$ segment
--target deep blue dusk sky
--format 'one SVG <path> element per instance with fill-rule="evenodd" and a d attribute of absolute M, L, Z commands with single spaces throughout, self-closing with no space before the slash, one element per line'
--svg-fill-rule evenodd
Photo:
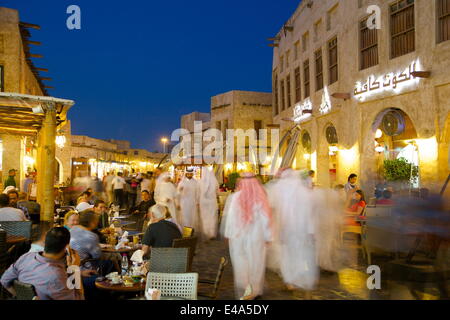
<path fill-rule="evenodd" d="M 54 79 L 47 84 L 56 88 L 48 91 L 53 96 L 75 100 L 76 104 L 69 113 L 73 134 L 80 134 L 105 139 L 110 138 L 130 140 L 134 148 L 145 148 L 152 151 L 161 149 L 159 142 L 160 136 L 167 135 L 180 126 L 180 115 L 196 111 L 209 112 L 211 96 L 231 90 L 271 91 L 272 48 L 268 47 L 266 38 L 274 36 L 298 6 L 300 0 L 178 0 L 174 1 L 154 0 L 142 1 L 96 0 L 0 0 L 0 6 L 19 10 L 21 21 L 40 25 L 42 29 L 38 31 L 32 30 L 32 40 L 43 42 L 41 47 L 32 46 L 32 52 L 45 55 L 43 59 L 34 59 L 36 66 L 49 68 L 48 76 Z M 82 14 L 82 29 L 71 31 L 66 28 L 67 7 L 73 4 L 80 6 Z"/>

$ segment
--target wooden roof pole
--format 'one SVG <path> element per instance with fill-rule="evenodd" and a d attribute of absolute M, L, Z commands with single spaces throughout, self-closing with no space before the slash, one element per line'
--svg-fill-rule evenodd
<path fill-rule="evenodd" d="M 56 167 L 56 131 L 57 127 L 56 118 L 56 108 L 55 103 L 47 103 L 43 124 L 39 134 L 40 138 L 39 150 L 40 162 L 40 173 L 38 170 L 38 201 L 41 205 L 41 221 L 52 222 L 53 220 L 54 204 L 54 192 L 53 192 Z"/>

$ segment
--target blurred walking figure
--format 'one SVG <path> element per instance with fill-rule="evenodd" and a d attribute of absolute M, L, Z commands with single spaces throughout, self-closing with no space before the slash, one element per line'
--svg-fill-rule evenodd
<path fill-rule="evenodd" d="M 178 186 L 179 200 L 179 207 L 181 220 L 184 226 L 190 227 L 196 230 L 200 229 L 199 228 L 199 217 L 198 219 L 199 211 L 199 205 L 200 195 L 199 184 L 197 180 L 193 178 L 194 174 L 192 168 L 187 168 L 186 171 L 185 176 L 182 180 Z"/>
<path fill-rule="evenodd" d="M 343 187 L 341 184 L 333 190 L 327 189 L 316 189 L 312 192 L 313 212 L 313 216 L 315 219 L 315 243 L 317 262 L 321 269 L 331 272 L 338 272 L 344 265 L 344 261 L 348 259 L 347 252 L 343 251 L 341 245 L 340 232 L 343 226 L 342 211 L 345 205 L 345 194 L 342 193 Z"/>
<path fill-rule="evenodd" d="M 226 203 L 224 215 L 225 231 L 225 238 L 229 239 L 230 255 L 233 267 L 236 297 L 241 297 L 241 300 L 253 300 L 258 296 L 262 295 L 264 290 L 266 246 L 272 241 L 272 232 L 271 225 L 272 215 L 266 192 L 261 184 L 253 174 L 245 173 L 238 183 L 238 188 L 236 193 L 229 196 Z"/>
<path fill-rule="evenodd" d="M 271 204 L 277 220 L 275 224 L 280 229 L 276 233 L 278 237 L 280 253 L 279 260 L 281 275 L 289 290 L 300 288 L 307 291 L 307 296 L 310 296 L 310 291 L 314 289 L 319 274 L 316 262 L 315 241 L 315 228 L 313 212 L 312 190 L 305 186 L 298 173 L 291 169 L 286 169 L 281 174 L 280 179 L 271 185 L 269 189 Z"/>
<path fill-rule="evenodd" d="M 180 217 L 177 211 L 176 204 L 177 190 L 174 184 L 171 182 L 169 173 L 165 172 L 166 173 L 161 173 L 156 183 L 154 199 L 156 203 L 167 207 L 170 214 L 175 223 L 181 225 Z"/>
<path fill-rule="evenodd" d="M 104 182 L 103 180 L 104 185 L 104 189 L 107 197 L 108 205 L 108 206 L 114 202 L 114 193 L 112 185 L 112 182 L 115 176 L 114 176 L 113 172 L 108 172 L 108 175 L 104 177 Z"/>
<path fill-rule="evenodd" d="M 213 239 L 217 236 L 218 220 L 218 209 L 217 194 L 219 187 L 219 185 L 213 171 L 208 169 L 204 169 L 202 177 L 200 181 L 200 215 L 201 233 L 205 240 L 209 240 Z"/>
<path fill-rule="evenodd" d="M 119 172 L 117 176 L 116 175 L 112 181 L 112 187 L 114 191 L 115 204 L 120 206 L 119 207 L 121 208 L 125 208 L 125 202 L 124 189 L 126 185 L 126 181 L 123 177 L 123 173 Z"/>

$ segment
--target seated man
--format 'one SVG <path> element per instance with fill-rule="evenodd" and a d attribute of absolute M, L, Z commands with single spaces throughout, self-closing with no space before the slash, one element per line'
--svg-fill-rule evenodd
<path fill-rule="evenodd" d="M 83 270 L 90 269 L 99 271 L 100 275 L 104 276 L 114 271 L 114 264 L 111 260 L 107 260 L 102 253 L 102 247 L 106 247 L 106 245 L 100 244 L 98 235 L 93 232 L 98 226 L 99 220 L 98 215 L 93 211 L 89 209 L 80 213 L 79 221 L 79 225 L 74 226 L 70 231 L 71 236 L 70 243 L 71 248 L 72 248 L 78 252 L 81 260 L 81 269 Z M 86 299 L 90 301 L 90 298 L 98 298 L 95 286 L 95 276 L 93 277 L 83 279 L 83 282 L 86 289 Z"/>
<path fill-rule="evenodd" d="M 172 222 L 166 220 L 167 208 L 160 205 L 156 205 L 150 208 L 151 218 L 151 223 L 146 231 L 142 242 L 143 246 L 142 251 L 143 249 L 144 256 L 148 256 L 150 251 L 151 247 L 160 248 L 167 248 L 172 247 L 172 243 L 174 239 L 179 239 L 183 237 L 177 225 Z"/>
<path fill-rule="evenodd" d="M 101 200 L 96 200 L 95 205 L 94 203 L 93 211 L 97 214 L 99 218 L 99 222 L 98 229 L 103 229 L 109 227 L 109 217 L 107 211 L 107 207 L 105 201 Z"/>
<path fill-rule="evenodd" d="M 10 206 L 9 202 L 10 203 L 8 195 L 4 194 L 0 194 L 0 221 L 27 221 L 27 220 L 23 211 L 19 209 L 11 207 Z"/>
<path fill-rule="evenodd" d="M 30 219 L 34 222 L 32 223 L 38 224 L 40 221 L 40 209 L 41 211 L 40 205 L 36 202 L 27 200 L 27 194 L 24 192 L 20 192 L 19 195 L 18 208 L 22 207 L 27 208 Z"/>
<path fill-rule="evenodd" d="M 89 191 L 84 191 L 86 192 L 83 192 L 80 198 L 77 207 L 76 205 L 76 210 L 79 212 L 85 211 L 86 210 L 91 209 L 94 207 L 90 203 L 92 195 Z"/>
<path fill-rule="evenodd" d="M 143 217 L 145 216 L 150 208 L 151 207 L 156 204 L 154 200 L 151 196 L 149 192 L 150 191 L 145 190 L 141 192 L 141 196 L 142 200 L 136 207 L 132 208 L 131 213 L 134 214 L 139 214 Z"/>
<path fill-rule="evenodd" d="M 79 288 L 71 289 L 67 286 L 68 277 L 66 263 L 68 266 L 75 265 L 79 265 L 79 258 L 77 254 L 68 247 L 70 240 L 70 234 L 68 230 L 64 228 L 53 228 L 47 233 L 43 252 L 31 252 L 23 255 L 4 273 L 0 281 L 3 287 L 5 287 L 12 295 L 16 295 L 13 285 L 14 280 L 33 285 L 40 300 L 83 300 L 83 288 L 81 282 Z M 89 276 L 94 272 L 90 270 L 81 271 L 81 276 Z M 71 253 L 66 262 L 65 260 L 67 250 Z"/>
<path fill-rule="evenodd" d="M 23 207 L 18 205 L 19 197 L 19 192 L 15 189 L 8 191 L 7 193 L 9 200 L 9 207 L 15 208 L 20 210 L 23 211 L 24 214 L 27 220 L 30 220 L 30 218 L 28 210 L 26 207 Z"/>
<path fill-rule="evenodd" d="M 70 229 L 71 237 L 70 244 L 72 248 L 78 252 L 82 261 L 88 259 L 100 259 L 102 253 L 98 235 L 92 231 L 98 228 L 99 218 L 93 210 L 87 210 L 80 213 L 79 221 L 79 225 L 76 225 Z"/>
<path fill-rule="evenodd" d="M 130 210 L 130 212 L 132 215 L 130 220 L 135 221 L 136 223 L 136 229 L 138 230 L 142 230 L 143 224 L 145 223 L 149 210 L 152 206 L 156 204 L 149 191 L 145 190 L 141 192 L 141 195 L 142 201 L 135 207 Z"/>
<path fill-rule="evenodd" d="M 101 243 L 106 243 L 106 237 L 99 231 L 101 230 L 109 227 L 109 216 L 108 216 L 106 203 L 102 200 L 96 200 L 94 206 L 93 211 L 98 215 L 99 219 L 99 223 L 97 229 L 93 230 L 93 232 L 97 234 L 99 237 Z"/>

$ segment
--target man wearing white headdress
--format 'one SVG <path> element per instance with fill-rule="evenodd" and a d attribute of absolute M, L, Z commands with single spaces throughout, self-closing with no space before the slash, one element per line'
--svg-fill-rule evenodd
<path fill-rule="evenodd" d="M 236 296 L 242 300 L 252 300 L 263 294 L 266 264 L 265 265 L 266 251 L 266 246 L 272 241 L 271 216 L 271 211 L 266 192 L 260 182 L 251 174 L 246 174 L 239 180 L 237 192 L 229 196 L 226 203 L 224 213 L 224 235 L 229 241 L 230 256 L 232 261 Z"/>
<path fill-rule="evenodd" d="M 218 211 L 217 194 L 219 187 L 218 182 L 212 170 L 205 168 L 202 173 L 202 177 L 200 181 L 200 211 L 201 233 L 204 239 L 209 240 L 213 239 L 217 236 L 218 220 Z"/>
<path fill-rule="evenodd" d="M 315 226 L 315 221 L 313 215 L 313 206 L 311 196 L 311 190 L 304 186 L 303 182 L 297 172 L 291 169 L 287 169 L 282 172 L 280 178 L 270 186 L 270 194 L 271 206 L 277 219 L 277 237 L 276 242 L 279 242 L 279 266 L 282 277 L 289 289 L 301 288 L 307 292 L 307 296 L 310 297 L 310 292 L 314 287 L 318 279 L 319 273 L 318 267 L 316 263 L 316 258 L 314 242 Z"/>
<path fill-rule="evenodd" d="M 179 218 L 179 214 L 176 207 L 177 191 L 175 185 L 171 182 L 169 173 L 165 172 L 159 176 L 155 187 L 154 198 L 156 203 L 167 207 L 170 214 L 172 218 L 174 223 L 181 224 Z"/>
<path fill-rule="evenodd" d="M 179 202 L 180 217 L 183 226 L 194 228 L 194 230 L 199 230 L 199 197 L 200 199 L 199 185 L 198 181 L 194 179 L 193 168 L 187 168 L 186 172 L 184 177 L 178 186 Z"/>

